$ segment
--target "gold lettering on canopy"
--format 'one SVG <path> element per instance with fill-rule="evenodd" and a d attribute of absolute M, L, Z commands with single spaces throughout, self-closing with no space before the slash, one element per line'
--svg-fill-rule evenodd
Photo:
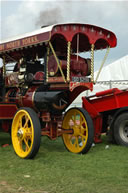
<path fill-rule="evenodd" d="M 4 44 L 3 44 L 1 45 L 0 46 L 0 51 L 4 50 Z"/>
<path fill-rule="evenodd" d="M 0 51 L 8 50 L 13 49 L 19 48 L 25 46 L 34 44 L 39 42 L 40 41 L 37 36 L 33 36 L 26 38 L 13 41 L 3 44 L 0 44 Z"/>
<path fill-rule="evenodd" d="M 21 41 L 17 40 L 6 44 L 6 48 L 9 49 L 16 48 L 20 46 L 20 42 Z"/>
<path fill-rule="evenodd" d="M 33 37 L 26 38 L 22 40 L 22 45 L 24 45 L 22 46 L 27 45 L 39 42 L 38 38 L 36 37 L 38 36 L 31 36 Z"/>

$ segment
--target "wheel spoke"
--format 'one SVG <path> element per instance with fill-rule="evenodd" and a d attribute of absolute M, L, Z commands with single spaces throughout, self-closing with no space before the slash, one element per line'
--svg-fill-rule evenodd
<path fill-rule="evenodd" d="M 32 139 L 32 132 L 27 130 L 25 133 L 25 136 L 30 139 Z"/>
<path fill-rule="evenodd" d="M 75 113 L 71 116 L 74 118 L 74 123 L 76 120 L 76 112 L 73 112 Z"/>
<path fill-rule="evenodd" d="M 84 123 L 86 127 L 86 124 L 84 120 L 82 120 L 81 125 L 84 125 Z"/>
<path fill-rule="evenodd" d="M 80 124 L 81 126 L 84 122 L 81 116 L 80 117 Z"/>
<path fill-rule="evenodd" d="M 20 148 L 21 151 L 22 149 L 22 140 L 18 139 L 18 143 Z"/>
<path fill-rule="evenodd" d="M 78 138 L 76 136 L 75 141 L 75 143 L 73 144 L 77 149 L 79 147 Z"/>
<path fill-rule="evenodd" d="M 86 140 L 86 136 L 80 133 L 79 132 L 79 136 L 80 136 L 84 139 Z"/>
<path fill-rule="evenodd" d="M 22 116 L 20 116 L 19 119 L 19 128 L 22 128 Z"/>
<path fill-rule="evenodd" d="M 81 122 L 80 123 L 80 127 L 83 129 L 81 130 L 85 130 L 83 131 L 87 130 L 87 125 L 84 120 Z"/>
<path fill-rule="evenodd" d="M 71 120 L 72 120 L 74 124 L 75 122 L 75 120 L 71 117 L 70 121 Z"/>
<path fill-rule="evenodd" d="M 29 118 L 26 116 L 25 115 L 25 120 L 24 127 L 25 129 L 28 125 Z"/>
<path fill-rule="evenodd" d="M 79 133 L 84 134 L 87 130 L 87 128 L 81 127 L 81 132 Z"/>
<path fill-rule="evenodd" d="M 32 128 L 30 128 L 32 127 L 28 128 L 26 133 L 28 137 L 32 138 Z"/>
<path fill-rule="evenodd" d="M 73 136 L 73 135 L 68 135 L 68 138 L 71 143 Z"/>
<path fill-rule="evenodd" d="M 26 151 L 28 151 L 30 147 L 29 147 L 28 143 L 28 139 L 24 138 L 24 142 L 26 146 L 25 150 L 26 148 Z"/>
<path fill-rule="evenodd" d="M 32 140 L 32 133 L 27 133 L 26 136 L 30 139 Z"/>
<path fill-rule="evenodd" d="M 87 139 L 82 137 L 81 140 L 82 138 L 82 144 L 84 144 L 86 140 Z"/>

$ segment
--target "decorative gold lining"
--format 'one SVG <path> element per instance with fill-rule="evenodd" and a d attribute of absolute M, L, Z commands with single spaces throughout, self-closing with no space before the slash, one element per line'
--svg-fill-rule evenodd
<path fill-rule="evenodd" d="M 50 41 L 49 40 L 49 44 L 55 58 L 60 71 L 63 78 L 64 82 L 66 82 L 66 80 L 63 72 L 57 57 L 53 47 Z"/>

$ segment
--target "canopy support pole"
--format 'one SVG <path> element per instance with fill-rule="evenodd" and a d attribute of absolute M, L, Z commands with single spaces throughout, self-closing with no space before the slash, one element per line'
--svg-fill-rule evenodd
<path fill-rule="evenodd" d="M 91 82 L 94 82 L 94 44 L 91 44 Z"/>
<path fill-rule="evenodd" d="M 3 56 L 3 77 L 4 79 L 6 74 L 5 61 L 5 56 Z"/>
<path fill-rule="evenodd" d="M 46 82 L 48 82 L 48 62 L 50 50 L 49 45 L 47 48 L 47 52 L 46 65 Z"/>
<path fill-rule="evenodd" d="M 96 78 L 94 82 L 96 85 L 96 83 L 98 79 L 104 64 L 106 60 L 110 50 L 110 46 L 109 46 L 106 51 L 106 53 L 104 57 L 99 70 L 97 74 Z"/>
<path fill-rule="evenodd" d="M 77 61 L 78 63 L 78 58 L 79 54 L 78 56 L 79 52 L 79 34 L 77 34 Z"/>
<path fill-rule="evenodd" d="M 67 46 L 67 82 L 71 81 L 70 80 L 70 57 L 71 47 L 71 43 L 72 42 L 68 41 Z"/>

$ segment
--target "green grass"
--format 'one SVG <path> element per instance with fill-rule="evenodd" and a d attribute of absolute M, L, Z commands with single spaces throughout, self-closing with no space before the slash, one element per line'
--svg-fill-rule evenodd
<path fill-rule="evenodd" d="M 0 189 L 0 193 L 16 193 L 20 192 L 31 193 L 128 193 L 128 149 L 125 147 L 120 147 L 109 143 L 109 148 L 105 149 L 106 144 L 108 144 L 105 137 L 103 137 L 103 144 L 98 144 L 94 147 L 85 155 L 79 155 L 73 154 L 67 151 L 64 146 L 61 138 L 59 138 L 55 141 L 51 141 L 46 137 L 42 137 L 41 146 L 39 152 L 36 157 L 32 160 L 25 160 L 21 159 L 15 154 L 11 145 L 3 148 L 1 144 L 10 143 L 10 138 L 8 134 L 4 134 L 0 133 Z M 27 177 L 24 175 L 29 175 Z"/>

